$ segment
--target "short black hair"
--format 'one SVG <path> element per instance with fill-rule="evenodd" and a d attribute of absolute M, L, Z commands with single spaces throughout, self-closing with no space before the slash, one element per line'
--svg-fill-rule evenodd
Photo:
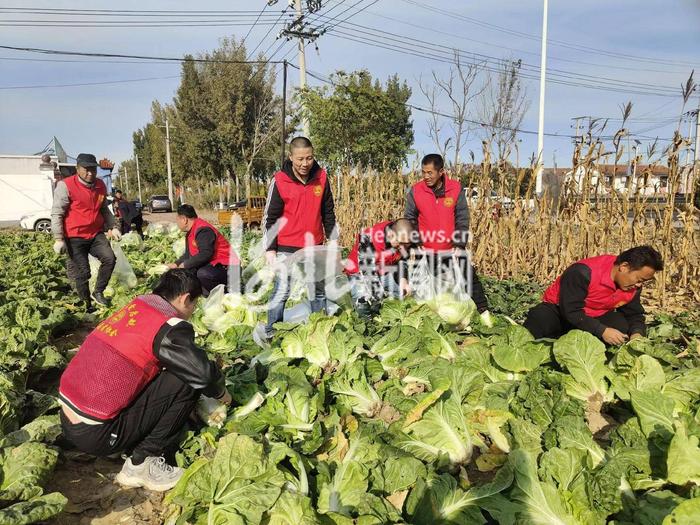
<path fill-rule="evenodd" d="M 171 269 L 164 273 L 157 284 L 153 289 L 153 293 L 168 301 L 171 301 L 184 294 L 188 293 L 192 301 L 201 296 L 203 292 L 201 284 L 195 274 L 188 270 L 184 269 Z"/>
<path fill-rule="evenodd" d="M 657 271 L 663 270 L 663 260 L 661 254 L 652 247 L 647 245 L 644 245 L 631 248 L 618 255 L 615 261 L 616 266 L 627 262 L 631 270 L 637 270 L 647 266 Z"/>
<path fill-rule="evenodd" d="M 428 154 L 423 157 L 421 164 L 423 166 L 430 164 L 432 164 L 438 171 L 444 169 L 444 160 L 442 156 L 433 152 L 432 154 Z"/>
<path fill-rule="evenodd" d="M 188 204 L 181 204 L 177 209 L 177 215 L 178 215 L 193 219 L 198 217 L 198 216 L 193 206 Z"/>
<path fill-rule="evenodd" d="M 290 154 L 294 149 L 305 148 L 313 148 L 312 142 L 307 137 L 299 136 L 292 139 L 289 144 L 289 148 Z"/>

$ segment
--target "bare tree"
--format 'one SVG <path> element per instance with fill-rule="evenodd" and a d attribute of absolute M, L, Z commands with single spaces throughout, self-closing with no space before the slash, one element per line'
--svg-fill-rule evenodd
<path fill-rule="evenodd" d="M 256 161 L 260 160 L 260 154 L 266 150 L 272 141 L 276 141 L 279 137 L 281 129 L 281 121 L 279 117 L 281 107 L 279 98 L 272 95 L 258 101 L 253 104 L 254 110 L 252 133 L 249 142 L 241 146 L 241 152 L 245 170 L 244 176 L 245 184 L 245 196 L 248 200 L 251 195 L 251 171 Z"/>
<path fill-rule="evenodd" d="M 474 128 L 470 117 L 473 113 L 472 108 L 473 101 L 482 94 L 484 87 L 476 89 L 475 85 L 484 66 L 484 62 L 463 63 L 459 53 L 455 51 L 454 66 L 450 68 L 449 77 L 443 79 L 433 70 L 432 75 L 433 84 L 424 83 L 420 78 L 419 86 L 430 107 L 431 115 L 428 119 L 429 133 L 439 152 L 446 158 L 449 151 L 454 150 L 453 165 L 458 172 L 461 170 L 461 152 Z M 449 115 L 440 111 L 440 101 L 446 97 L 451 108 Z"/>
<path fill-rule="evenodd" d="M 520 74 L 521 60 L 504 62 L 498 71 L 491 74 L 482 98 L 479 113 L 481 121 L 485 123 L 484 128 L 485 138 L 494 148 L 499 164 L 507 160 L 517 139 L 517 132 L 530 105 L 525 88 L 522 84 Z"/>

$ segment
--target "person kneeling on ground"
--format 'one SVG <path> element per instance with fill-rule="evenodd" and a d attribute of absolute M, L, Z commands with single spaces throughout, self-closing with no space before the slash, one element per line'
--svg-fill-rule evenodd
<path fill-rule="evenodd" d="M 193 326 L 186 321 L 191 318 L 202 290 L 198 279 L 186 270 L 176 269 L 165 273 L 151 294 L 140 296 L 101 323 L 87 337 L 61 376 L 59 390 L 59 401 L 62 406 L 60 417 L 64 437 L 80 451 L 99 456 L 107 456 L 123 452 L 131 453 L 116 478 L 117 483 L 130 487 L 144 487 L 150 490 L 162 491 L 171 489 L 183 474 L 183 469 L 169 465 L 163 456 L 175 447 L 188 418 L 201 394 L 215 398 L 230 406 L 231 399 L 220 370 L 195 343 Z"/>
<path fill-rule="evenodd" d="M 374 307 L 380 305 L 384 297 L 398 298 L 410 294 L 405 263 L 417 235 L 414 225 L 407 218 L 394 221 L 383 221 L 361 231 L 349 254 L 344 272 L 349 278 L 354 307 L 360 315 L 368 315 Z"/>
<path fill-rule="evenodd" d="M 661 255 L 650 246 L 640 246 L 626 250 L 617 256 L 608 254 L 581 260 L 570 266 L 544 293 L 543 302 L 531 309 L 524 324 L 535 338 L 557 338 L 572 329 L 580 329 L 591 333 L 610 345 L 619 345 L 645 335 L 646 331 L 643 308 L 640 301 L 641 287 L 653 278 L 656 272 L 664 269 Z"/>
<path fill-rule="evenodd" d="M 194 272 L 202 285 L 204 295 L 208 296 L 209 292 L 219 284 L 227 285 L 230 272 L 232 281 L 230 292 L 240 292 L 240 260 L 225 237 L 213 226 L 199 217 L 192 205 L 184 204 L 177 207 L 177 224 L 180 230 L 186 233 L 186 251 L 175 263 L 168 264 L 170 268 L 183 268 Z"/>

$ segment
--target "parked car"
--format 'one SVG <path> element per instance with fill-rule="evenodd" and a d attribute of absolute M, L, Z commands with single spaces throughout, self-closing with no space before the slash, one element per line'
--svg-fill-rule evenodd
<path fill-rule="evenodd" d="M 172 212 L 172 203 L 167 195 L 155 195 L 150 197 L 147 205 L 147 209 L 150 213 L 161 212 Z"/>
<path fill-rule="evenodd" d="M 47 233 L 51 233 L 51 210 L 48 209 L 43 210 L 25 215 L 20 218 L 20 227 L 27 230 L 33 230 L 37 232 Z"/>

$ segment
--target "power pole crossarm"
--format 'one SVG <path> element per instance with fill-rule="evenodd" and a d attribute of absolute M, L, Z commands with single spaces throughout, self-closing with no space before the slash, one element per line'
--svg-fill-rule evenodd
<path fill-rule="evenodd" d="M 305 47 L 305 42 L 312 42 L 318 38 L 325 31 L 317 31 L 305 28 L 306 24 L 301 0 L 294 0 L 294 4 L 296 13 L 296 18 L 281 31 L 280 35 L 286 36 L 288 40 L 294 38 L 298 38 L 298 63 L 300 74 L 300 82 L 299 86 L 302 91 L 306 88 L 307 83 L 306 74 Z M 311 12 L 320 9 L 320 2 L 307 2 L 307 9 Z M 302 124 L 304 135 L 308 137 L 310 135 L 308 119 L 304 118 Z"/>

